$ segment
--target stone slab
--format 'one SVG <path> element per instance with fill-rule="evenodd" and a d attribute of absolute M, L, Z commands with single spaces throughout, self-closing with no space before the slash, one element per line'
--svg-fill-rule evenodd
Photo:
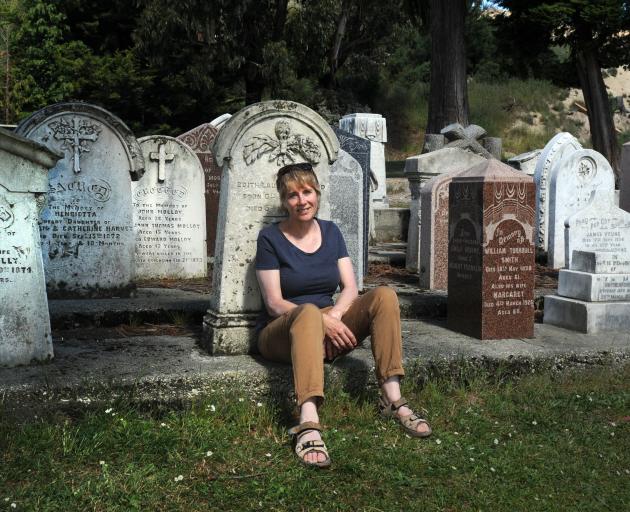
<path fill-rule="evenodd" d="M 617 207 L 610 201 L 601 201 L 595 200 L 587 207 L 568 218 L 565 224 L 565 266 L 572 269 L 570 256 L 577 250 L 605 253 L 609 254 L 609 260 L 617 260 L 625 267 L 630 259 L 630 213 Z"/>
<path fill-rule="evenodd" d="M 543 323 L 553 325 L 584 333 L 593 334 L 605 332 L 630 332 L 630 301 L 612 302 L 590 302 L 554 295 L 545 296 L 544 315 Z"/>
<path fill-rule="evenodd" d="M 595 302 L 610 301 L 630 301 L 630 274 L 596 274 L 572 270 L 563 269 L 559 271 L 558 291 L 558 295 L 566 297 Z"/>
<path fill-rule="evenodd" d="M 138 279 L 185 279 L 207 277 L 206 221 L 204 171 L 198 158 L 191 148 L 181 141 L 172 137 L 154 135 L 138 139 L 145 159 L 146 172 L 140 180 L 132 183 L 132 192 L 134 211 L 134 231 L 136 235 L 136 275 Z"/>
<path fill-rule="evenodd" d="M 566 220 L 573 214 L 581 210 L 594 201 L 605 206 L 613 205 L 614 183 L 614 174 L 612 168 L 606 159 L 599 153 L 593 150 L 586 149 L 574 151 L 557 162 L 552 169 L 549 178 L 548 231 L 548 260 L 547 265 L 552 268 L 562 268 L 566 266 L 564 229 Z M 567 255 L 569 261 L 571 255 Z"/>
<path fill-rule="evenodd" d="M 330 200 L 331 220 L 337 224 L 344 238 L 349 255 L 355 271 L 358 289 L 363 290 L 364 265 L 363 214 L 363 172 L 357 160 L 340 148 L 337 159 L 331 167 L 330 180 Z"/>
<path fill-rule="evenodd" d="M 133 208 L 131 198 L 131 181 L 139 178 L 144 171 L 144 163 L 140 149 L 134 135 L 120 119 L 102 108 L 85 103 L 59 103 L 40 110 L 21 122 L 16 132 L 65 155 L 49 173 L 49 189 L 47 206 L 43 209 L 40 220 L 41 242 L 49 297 L 92 296 L 127 296 L 134 287 L 135 271 L 135 237 L 133 229 Z"/>
<path fill-rule="evenodd" d="M 542 151 L 540 148 L 535 150 L 531 151 L 517 155 L 508 159 L 507 162 L 508 164 L 516 169 L 524 172 L 530 176 L 534 176 L 535 174 L 536 167 Z"/>
<path fill-rule="evenodd" d="M 45 203 L 45 194 L 48 189 L 48 169 L 56 164 L 63 155 L 54 153 L 42 146 L 24 138 L 0 129 L 0 366 L 13 366 L 45 361 L 53 358 L 53 350 L 38 222 L 40 212 Z"/>
<path fill-rule="evenodd" d="M 549 201 L 550 172 L 555 163 L 571 153 L 582 148 L 581 144 L 570 133 L 562 132 L 553 137 L 547 144 L 538 158 L 534 174 L 537 194 L 536 197 L 536 246 L 543 251 L 547 251 L 548 247 Z"/>
<path fill-rule="evenodd" d="M 623 258 L 620 254 L 606 252 L 588 251 L 574 250 L 572 254 L 571 266 L 571 270 L 600 274 L 630 274 L 630 257 Z"/>

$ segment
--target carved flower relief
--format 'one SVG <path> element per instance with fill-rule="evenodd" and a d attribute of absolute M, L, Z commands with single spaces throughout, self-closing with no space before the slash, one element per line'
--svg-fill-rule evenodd
<path fill-rule="evenodd" d="M 321 152 L 318 146 L 310 137 L 299 134 L 291 135 L 291 125 L 286 121 L 282 120 L 277 122 L 274 129 L 276 137 L 275 139 L 267 135 L 254 135 L 244 147 L 243 152 L 243 156 L 246 164 L 250 165 L 263 156 L 268 153 L 268 162 L 275 162 L 278 167 L 296 162 L 298 157 L 314 164 L 318 163 L 321 157 Z"/>
<path fill-rule="evenodd" d="M 577 174 L 578 178 L 583 184 L 591 181 L 595 176 L 597 172 L 596 164 L 593 159 L 589 158 L 583 158 L 578 162 Z"/>

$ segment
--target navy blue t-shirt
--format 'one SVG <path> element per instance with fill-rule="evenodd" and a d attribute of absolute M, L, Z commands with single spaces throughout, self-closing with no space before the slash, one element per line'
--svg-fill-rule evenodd
<path fill-rule="evenodd" d="M 308 303 L 313 304 L 321 308 L 333 305 L 332 297 L 340 282 L 340 275 L 338 267 L 338 260 L 348 256 L 346 245 L 340 230 L 333 222 L 316 219 L 320 227 L 322 242 L 318 250 L 312 253 L 306 253 L 290 242 L 281 231 L 277 223 L 262 229 L 258 235 L 256 261 L 255 270 L 279 270 L 281 290 L 283 299 L 298 305 Z M 264 311 L 265 320 L 263 325 L 267 323 L 270 318 Z"/>

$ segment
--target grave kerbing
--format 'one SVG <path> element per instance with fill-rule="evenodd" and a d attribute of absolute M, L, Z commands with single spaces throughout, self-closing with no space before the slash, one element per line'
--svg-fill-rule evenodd
<path fill-rule="evenodd" d="M 127 296 L 134 289 L 135 267 L 135 238 L 133 230 L 133 208 L 131 200 L 131 181 L 139 178 L 144 171 L 144 162 L 140 148 L 133 134 L 121 120 L 102 108 L 86 103 L 73 102 L 52 105 L 32 114 L 18 125 L 16 132 L 65 155 L 49 173 L 48 203 L 42 212 L 40 224 L 43 257 L 49 298 Z"/>
<path fill-rule="evenodd" d="M 255 274 L 254 262 L 257 236 L 263 226 L 279 221 L 284 217 L 275 187 L 275 177 L 280 166 L 293 162 L 309 162 L 313 165 L 322 189 L 318 218 L 330 219 L 329 186 L 330 168 L 338 153 L 338 141 L 333 131 L 317 113 L 305 106 L 291 101 L 268 101 L 248 106 L 230 118 L 220 130 L 213 147 L 216 160 L 222 167 L 221 189 L 210 308 L 204 320 L 204 333 L 202 344 L 211 354 L 240 354 L 255 351 L 255 322 L 263 306 Z"/>
<path fill-rule="evenodd" d="M 45 194 L 48 190 L 48 171 L 63 155 L 52 151 L 41 145 L 0 128 L 0 366 L 12 366 L 28 364 L 34 361 L 45 361 L 53 357 L 53 348 L 38 224 L 39 213 L 46 200 Z"/>

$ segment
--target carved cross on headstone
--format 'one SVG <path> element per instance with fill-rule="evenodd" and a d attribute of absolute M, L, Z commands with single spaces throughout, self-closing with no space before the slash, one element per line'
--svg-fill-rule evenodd
<path fill-rule="evenodd" d="M 53 131 L 53 135 L 55 139 L 63 141 L 62 149 L 71 149 L 73 153 L 73 169 L 74 173 L 80 173 L 80 155 L 81 153 L 90 151 L 87 142 L 93 142 L 97 140 L 101 129 L 100 127 L 85 120 L 78 121 L 75 117 L 69 121 L 62 118 L 60 120 L 50 123 L 49 126 Z"/>
<path fill-rule="evenodd" d="M 158 152 L 151 152 L 149 156 L 152 161 L 158 161 L 158 182 L 165 182 L 165 171 L 166 163 L 174 160 L 175 155 L 171 153 L 166 153 L 166 143 L 160 143 L 159 145 Z"/>
<path fill-rule="evenodd" d="M 492 156 L 481 144 L 478 140 L 486 135 L 486 130 L 480 126 L 472 124 L 465 128 L 460 123 L 453 123 L 442 129 L 440 133 L 445 136 L 448 142 L 445 147 L 456 147 L 473 152 L 487 158 L 492 158 Z"/>

